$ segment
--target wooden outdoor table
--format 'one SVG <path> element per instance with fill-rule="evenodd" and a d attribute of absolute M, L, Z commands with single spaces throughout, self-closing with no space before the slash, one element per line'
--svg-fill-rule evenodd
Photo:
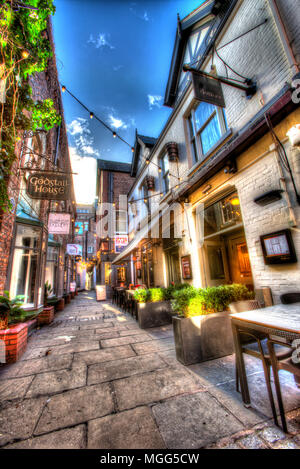
<path fill-rule="evenodd" d="M 241 390 L 244 403 L 246 406 L 250 406 L 250 398 L 248 386 L 240 336 L 240 332 L 244 331 L 253 333 L 258 332 L 265 335 L 266 337 L 275 336 L 281 340 L 283 344 L 292 345 L 293 341 L 300 338 L 300 303 L 296 303 L 291 305 L 276 305 L 269 307 L 241 313 L 237 313 L 231 314 L 233 335 L 236 357 L 236 365 L 239 373 L 241 384 Z"/>

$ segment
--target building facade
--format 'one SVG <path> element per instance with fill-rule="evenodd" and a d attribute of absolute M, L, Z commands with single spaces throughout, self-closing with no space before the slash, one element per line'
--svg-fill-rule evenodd
<path fill-rule="evenodd" d="M 220 2 L 207 1 L 182 20 L 178 19 L 174 49 L 164 103 L 174 109 L 152 149 L 141 148 L 141 161 L 136 180 L 129 194 L 129 227 L 131 243 L 114 262 L 120 262 L 123 256 L 130 256 L 136 266 L 134 281 L 144 280 L 148 286 L 157 285 L 166 286 L 173 282 L 188 282 L 198 287 L 240 282 L 252 289 L 270 287 L 275 301 L 279 300 L 280 294 L 299 289 L 300 273 L 298 261 L 300 256 L 299 209 L 300 182 L 299 177 L 299 146 L 290 141 L 289 137 L 300 121 L 299 101 L 295 84 L 299 74 L 300 35 L 298 26 L 300 13 L 293 0 L 237 0 Z M 144 187 L 150 181 L 150 192 L 146 193 Z"/>
<path fill-rule="evenodd" d="M 76 210 L 77 216 L 75 224 L 75 244 L 81 245 L 81 255 L 77 256 L 75 260 L 77 265 L 76 268 L 77 275 L 76 282 L 80 290 L 81 289 L 90 289 L 95 287 L 95 274 L 96 252 L 96 214 L 95 205 L 78 204 Z"/>
<path fill-rule="evenodd" d="M 44 293 L 44 285 L 46 281 L 51 285 L 53 295 L 60 297 L 70 292 L 70 283 L 75 279 L 74 262 L 73 258 L 66 254 L 66 244 L 74 242 L 74 225 L 76 213 L 75 199 L 72 180 L 66 129 L 55 58 L 52 29 L 49 21 L 48 27 L 45 33 L 50 42 L 53 52 L 53 57 L 49 60 L 47 68 L 44 72 L 39 73 L 30 79 L 34 100 L 52 99 L 56 109 L 62 117 L 61 125 L 55 127 L 48 131 L 23 132 L 17 145 L 15 152 L 17 156 L 12 168 L 12 173 L 8 183 L 8 191 L 12 209 L 8 212 L 2 212 L 0 218 L 0 291 L 8 290 L 12 298 L 18 295 L 24 295 L 24 308 L 30 311 L 38 310 L 43 307 Z M 48 170 L 53 175 L 69 175 L 69 199 L 64 201 L 42 200 L 31 196 L 27 190 L 28 179 L 33 173 L 48 174 Z M 68 235 L 48 234 L 48 217 L 51 212 L 61 212 L 69 214 L 70 225 Z"/>
<path fill-rule="evenodd" d="M 113 262 L 120 252 L 128 243 L 127 197 L 128 192 L 133 183 L 134 179 L 131 173 L 131 165 L 126 163 L 111 161 L 98 160 L 97 185 L 98 204 L 97 217 L 97 284 L 107 285 L 107 293 L 109 297 L 111 294 L 110 286 L 116 286 L 130 283 L 131 273 L 131 268 L 129 260 L 125 257 L 120 263 L 114 265 Z M 112 223 L 112 232 L 108 231 L 108 223 Z M 108 212 L 113 219 L 108 221 Z"/>

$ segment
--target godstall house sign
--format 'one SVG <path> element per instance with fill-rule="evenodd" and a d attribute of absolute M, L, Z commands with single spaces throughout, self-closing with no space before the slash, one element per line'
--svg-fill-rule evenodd
<path fill-rule="evenodd" d="M 66 200 L 70 199 L 70 178 L 68 174 L 63 174 L 55 172 L 48 172 L 42 171 L 44 172 L 35 172 L 31 174 L 28 178 L 27 183 L 27 192 L 30 197 L 35 199 L 52 200 Z"/>
<path fill-rule="evenodd" d="M 69 234 L 70 229 L 71 215 L 68 213 L 63 213 L 51 212 L 49 213 L 48 222 L 48 233 L 51 234 L 58 234 L 65 235 Z"/>

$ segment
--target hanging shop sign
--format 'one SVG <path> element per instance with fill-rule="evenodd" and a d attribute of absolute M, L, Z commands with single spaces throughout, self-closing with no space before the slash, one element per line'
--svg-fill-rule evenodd
<path fill-rule="evenodd" d="M 192 77 L 195 96 L 197 100 L 206 102 L 216 106 L 219 106 L 225 108 L 225 102 L 223 93 L 221 83 L 215 79 L 204 76 L 202 76 L 192 73 Z"/>
<path fill-rule="evenodd" d="M 115 252 L 118 253 L 122 252 L 122 251 L 128 244 L 128 235 L 119 235 L 115 236 Z"/>
<path fill-rule="evenodd" d="M 71 186 L 70 177 L 68 174 L 63 174 L 55 172 L 44 172 L 34 172 L 28 177 L 27 184 L 27 192 L 30 197 L 35 199 L 50 200 L 69 200 L 71 197 L 70 190 Z"/>
<path fill-rule="evenodd" d="M 71 214 L 67 213 L 63 213 L 51 212 L 49 213 L 48 222 L 48 230 L 49 234 L 58 234 L 65 235 L 69 234 L 71 221 Z"/>
<path fill-rule="evenodd" d="M 67 244 L 67 254 L 68 254 L 72 256 L 82 256 L 82 246 L 78 244 Z"/>
<path fill-rule="evenodd" d="M 70 292 L 75 292 L 76 290 L 76 282 L 70 282 Z"/>
<path fill-rule="evenodd" d="M 181 257 L 182 277 L 184 280 L 191 279 L 192 279 L 191 259 L 190 255 L 186 255 L 186 256 Z"/>

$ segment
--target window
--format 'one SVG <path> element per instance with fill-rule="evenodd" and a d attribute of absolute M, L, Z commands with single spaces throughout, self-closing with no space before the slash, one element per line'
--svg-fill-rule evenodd
<path fill-rule="evenodd" d="M 143 197 L 146 208 L 146 216 L 149 213 L 150 209 L 150 203 L 149 194 L 146 181 L 144 181 L 141 187 L 142 199 Z"/>
<path fill-rule="evenodd" d="M 116 233 L 121 234 L 127 234 L 127 212 L 123 210 L 117 210 L 116 213 Z"/>
<path fill-rule="evenodd" d="M 18 295 L 24 295 L 24 304 L 30 306 L 34 306 L 37 293 L 36 291 L 38 283 L 38 273 L 39 255 L 41 232 L 40 228 L 28 225 L 17 224 L 17 228 L 13 258 L 13 262 L 10 289 L 10 294 L 12 298 Z"/>
<path fill-rule="evenodd" d="M 228 196 L 208 207 L 204 211 L 204 235 L 209 236 L 231 226 L 242 223 L 242 218 L 239 197 L 238 199 L 238 195 L 235 191 L 234 193 Z"/>
<path fill-rule="evenodd" d="M 57 247 L 49 246 L 48 244 L 47 257 L 45 272 L 45 284 L 48 280 L 48 282 L 51 286 L 53 290 L 54 291 L 50 294 L 53 295 L 57 294 L 57 279 L 58 265 L 59 251 Z"/>
<path fill-rule="evenodd" d="M 223 109 L 208 103 L 202 102 L 194 108 L 188 118 L 188 125 L 193 164 L 194 164 L 202 160 L 209 151 L 220 139 L 226 131 L 227 127 L 224 114 Z"/>
<path fill-rule="evenodd" d="M 161 159 L 161 167 L 162 173 L 161 171 L 162 183 L 162 190 L 165 194 L 166 193 L 170 190 L 169 183 L 169 163 L 168 154 L 166 153 Z"/>

